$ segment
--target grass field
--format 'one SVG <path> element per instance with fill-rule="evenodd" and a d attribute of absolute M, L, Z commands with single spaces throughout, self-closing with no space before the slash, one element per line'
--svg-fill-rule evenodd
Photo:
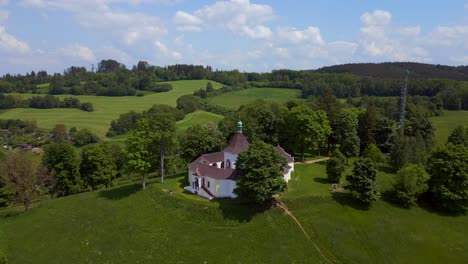
<path fill-rule="evenodd" d="M 190 113 L 186 115 L 184 119 L 177 122 L 177 129 L 180 130 L 185 130 L 190 127 L 196 124 L 202 124 L 200 125 L 211 123 L 209 122 L 217 124 L 219 121 L 223 119 L 223 116 L 216 114 L 204 111 L 195 111 L 197 112 Z"/>
<path fill-rule="evenodd" d="M 445 216 L 419 208 L 406 210 L 379 199 L 370 210 L 364 210 L 355 204 L 348 193 L 330 193 L 330 184 L 326 182 L 324 164 L 297 165 L 287 192 L 281 198 L 300 222 L 311 239 L 307 239 L 295 222 L 278 208 L 273 208 L 263 212 L 256 212 L 249 206 L 230 200 L 221 200 L 210 202 L 202 198 L 181 192 L 185 180 L 181 177 L 168 178 L 163 185 L 153 182 L 143 193 L 137 185 L 128 185 L 108 190 L 86 193 L 60 199 L 45 201 L 29 212 L 17 215 L 13 213 L 8 216 L 8 211 L 0 212 L 0 251 L 4 251 L 13 263 L 321 263 L 331 263 L 326 260 L 337 260 L 341 263 L 465 263 L 468 258 L 468 216 Z M 378 183 L 380 191 L 387 189 L 394 175 L 382 172 L 378 172 Z M 173 190 L 175 195 L 169 196 L 166 190 Z M 324 255 L 325 259 L 317 252 L 316 245 Z"/>
<path fill-rule="evenodd" d="M 436 128 L 435 134 L 436 142 L 439 144 L 445 144 L 449 135 L 457 126 L 462 125 L 468 128 L 468 111 L 444 111 L 444 114 L 441 116 L 431 117 L 430 120 Z"/>
<path fill-rule="evenodd" d="M 96 133 L 100 137 L 104 137 L 110 125 L 110 122 L 115 119 L 121 114 L 131 111 L 143 111 L 155 104 L 165 104 L 175 106 L 177 98 L 185 94 L 191 94 L 196 90 L 206 86 L 208 80 L 192 80 L 188 81 L 181 81 L 167 82 L 172 84 L 174 89 L 168 92 L 160 93 L 155 93 L 141 97 L 134 96 L 122 97 L 84 96 L 60 95 L 59 98 L 70 97 L 76 97 L 82 102 L 92 102 L 95 112 L 87 112 L 76 109 L 42 109 L 20 108 L 4 111 L 0 113 L 0 119 L 13 119 L 36 120 L 40 128 L 50 129 L 59 123 L 64 124 L 69 128 L 73 127 L 82 128 L 87 128 Z M 221 88 L 221 84 L 211 81 L 215 88 Z M 34 96 L 25 94 L 21 96 L 29 97 Z"/>
<path fill-rule="evenodd" d="M 220 105 L 226 107 L 230 109 L 236 109 L 240 106 L 246 104 L 252 103 L 258 99 L 273 100 L 280 102 L 285 102 L 291 99 L 298 98 L 300 95 L 300 90 L 293 89 L 273 88 L 251 88 L 243 90 L 227 93 L 220 95 L 221 96 L 210 97 L 205 100 L 211 104 L 216 105 Z"/>

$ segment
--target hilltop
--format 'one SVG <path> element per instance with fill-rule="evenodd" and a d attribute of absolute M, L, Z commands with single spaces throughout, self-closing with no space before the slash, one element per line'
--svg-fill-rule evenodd
<path fill-rule="evenodd" d="M 386 62 L 384 63 L 357 63 L 337 65 L 320 68 L 316 70 L 311 70 L 312 72 L 331 73 L 348 73 L 360 76 L 377 77 L 395 79 L 401 79 L 404 75 L 406 69 L 411 69 L 411 77 L 417 79 L 446 79 L 462 81 L 468 80 L 468 66 L 455 66 L 427 64 L 412 62 Z"/>

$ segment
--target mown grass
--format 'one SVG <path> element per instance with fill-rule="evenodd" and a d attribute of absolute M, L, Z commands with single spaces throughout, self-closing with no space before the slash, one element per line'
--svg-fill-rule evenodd
<path fill-rule="evenodd" d="M 223 119 L 223 116 L 216 114 L 200 110 L 192 113 L 187 114 L 184 119 L 177 122 L 177 129 L 181 131 L 185 130 L 190 127 L 194 125 L 198 124 L 202 125 L 210 123 L 210 122 L 216 124 L 221 120 Z"/>
<path fill-rule="evenodd" d="M 430 120 L 436 128 L 435 135 L 436 143 L 441 144 L 445 144 L 450 134 L 457 126 L 462 125 L 468 128 L 468 111 L 444 111 L 443 115 L 429 118 Z"/>
<path fill-rule="evenodd" d="M 192 80 L 188 81 L 179 81 L 167 82 L 172 84 L 174 89 L 168 92 L 160 93 L 154 93 L 140 97 L 135 96 L 117 97 L 60 95 L 59 98 L 72 97 L 76 97 L 82 102 L 91 102 L 94 107 L 94 112 L 87 112 L 76 109 L 43 109 L 19 108 L 3 111 L 0 115 L 0 119 L 13 119 L 36 120 L 39 128 L 52 129 L 57 123 L 65 124 L 67 128 L 76 127 L 79 129 L 86 128 L 96 133 L 100 137 L 104 137 L 110 125 L 111 121 L 119 117 L 120 114 L 132 111 L 143 111 L 155 104 L 165 104 L 175 106 L 178 98 L 185 94 L 192 94 L 194 91 L 206 86 L 208 80 Z M 221 84 L 211 81 L 215 88 L 221 88 Z M 19 96 L 29 97 L 34 96 L 31 94 L 23 94 Z"/>
<path fill-rule="evenodd" d="M 243 90 L 227 93 L 214 97 L 210 97 L 206 99 L 209 104 L 216 105 L 220 105 L 226 107 L 230 109 L 236 109 L 240 106 L 246 104 L 252 103 L 258 99 L 273 100 L 282 103 L 295 98 L 299 98 L 300 94 L 300 90 L 293 89 L 273 88 L 251 88 Z"/>
<path fill-rule="evenodd" d="M 81 194 L 61 199 L 47 201 L 25 214 L 0 218 L 0 228 L 3 232 L 1 247 L 12 263 L 290 263 L 309 262 L 317 263 L 321 260 L 316 252 L 310 250 L 311 245 L 291 220 L 278 209 L 274 209 L 258 213 L 249 206 L 225 201 L 212 202 L 178 191 L 171 195 L 167 194 L 167 188 L 180 190 L 181 178 L 167 179 L 165 184 L 152 184 L 144 191 L 140 191 L 140 185 L 129 185 L 113 189 Z"/>
<path fill-rule="evenodd" d="M 248 205 L 231 200 L 219 200 L 212 202 L 197 196 L 185 193 L 182 188 L 185 184 L 184 176 L 170 177 L 161 185 L 155 178 L 144 192 L 137 183 L 111 189 L 81 194 L 59 199 L 45 201 L 28 213 L 17 213 L 13 210 L 0 212 L 0 250 L 7 254 L 12 263 L 326 263 L 317 250 L 316 245 L 328 259 L 336 259 L 341 263 L 464 263 L 468 257 L 467 216 L 446 216 L 420 208 L 404 209 L 380 199 L 368 210 L 364 209 L 346 192 L 331 193 L 331 186 L 326 180 L 325 163 L 297 165 L 287 192 L 280 197 L 302 225 L 312 240 L 307 239 L 295 222 L 278 208 L 259 211 Z M 381 191 L 387 188 L 395 174 L 378 171 L 378 186 Z M 175 194 L 169 195 L 170 189 Z"/>

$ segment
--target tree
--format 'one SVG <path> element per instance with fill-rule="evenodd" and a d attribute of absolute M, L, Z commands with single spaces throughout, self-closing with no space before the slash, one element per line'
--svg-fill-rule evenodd
<path fill-rule="evenodd" d="M 420 196 L 428 190 L 428 186 L 429 174 L 427 173 L 422 165 L 412 164 L 408 164 L 402 168 L 398 171 L 396 181 L 393 187 L 395 196 L 400 203 L 404 206 L 408 208 L 415 205 Z"/>
<path fill-rule="evenodd" d="M 261 141 L 257 141 L 251 144 L 247 150 L 240 153 L 236 162 L 236 169 L 241 176 L 237 182 L 237 187 L 234 192 L 241 197 L 259 204 L 261 204 L 270 199 L 276 194 L 283 192 L 286 187 L 286 183 L 283 177 L 282 168 L 287 166 L 287 161 L 271 146 Z"/>
<path fill-rule="evenodd" d="M 285 121 L 285 140 L 290 148 L 301 152 L 301 161 L 305 160 L 304 156 L 305 150 L 312 148 L 315 142 L 318 146 L 326 140 L 331 131 L 326 114 L 322 111 L 314 111 L 304 105 L 299 105 L 299 106 L 292 108 L 286 116 Z"/>
<path fill-rule="evenodd" d="M 138 120 L 135 128 L 132 130 L 130 135 L 126 142 L 127 150 L 127 154 L 128 164 L 131 170 L 142 174 L 142 189 L 145 190 L 146 184 L 146 178 L 148 173 L 150 173 L 155 166 L 155 158 L 151 148 L 153 141 L 153 137 L 152 132 L 150 129 L 149 121 L 145 118 Z"/>
<path fill-rule="evenodd" d="M 211 82 L 208 82 L 206 86 L 206 88 L 205 88 L 207 93 L 210 93 L 214 91 L 214 88 Z"/>
<path fill-rule="evenodd" d="M 56 179 L 56 191 L 59 196 L 66 196 L 80 191 L 81 181 L 78 165 L 79 166 L 76 154 L 74 149 L 69 143 L 53 143 L 44 147 L 44 154 L 42 158 L 42 162 L 55 177 Z"/>
<path fill-rule="evenodd" d="M 455 145 L 450 143 L 445 146 L 440 146 L 435 150 L 432 153 L 427 163 L 427 170 L 431 177 L 429 181 L 429 190 L 436 202 L 443 207 L 448 207 L 457 206 L 468 200 L 468 148 L 462 145 Z"/>
<path fill-rule="evenodd" d="M 63 124 L 56 124 L 55 127 L 49 132 L 51 133 L 53 137 L 53 141 L 57 143 L 64 142 L 68 136 L 66 126 Z"/>
<path fill-rule="evenodd" d="M 25 210 L 28 210 L 30 204 L 38 193 L 41 186 L 43 185 L 47 178 L 47 169 L 41 165 L 39 161 L 29 153 L 21 151 L 16 151 L 9 154 L 2 166 L 1 171 L 1 176 L 11 190 L 13 199 L 25 206 Z"/>
<path fill-rule="evenodd" d="M 460 125 L 453 130 L 449 136 L 447 142 L 450 143 L 457 145 L 458 144 L 463 145 L 466 147 L 468 147 L 468 128 L 467 130 L 464 126 Z"/>
<path fill-rule="evenodd" d="M 346 168 L 346 164 L 345 166 L 346 159 L 344 155 L 337 149 L 332 153 L 332 155 L 326 164 L 326 171 L 329 181 L 335 183 L 339 183 L 342 176 L 342 174 L 345 170 Z"/>
<path fill-rule="evenodd" d="M 384 116 L 380 116 L 377 122 L 377 126 L 375 136 L 376 144 L 379 149 L 384 153 L 390 153 L 392 146 L 392 141 L 394 132 L 393 131 L 393 127 L 394 121 Z"/>
<path fill-rule="evenodd" d="M 83 180 L 85 184 L 89 186 L 94 190 L 100 185 L 104 185 L 108 188 L 111 184 L 111 182 L 117 174 L 117 166 L 112 156 L 112 153 L 105 148 L 101 145 L 91 145 L 83 148 L 81 154 L 81 158 L 80 173 Z"/>
<path fill-rule="evenodd" d="M 221 150 L 225 143 L 225 139 L 215 124 L 210 123 L 203 126 L 198 124 L 191 127 L 181 134 L 180 141 L 180 151 L 182 156 L 186 161 L 190 162 L 204 153 L 216 152 Z"/>
<path fill-rule="evenodd" d="M 145 118 L 138 120 L 136 128 L 132 130 L 131 135 L 127 141 L 127 153 L 128 163 L 131 169 L 142 174 L 142 186 L 144 191 L 146 184 L 146 180 L 147 174 L 153 170 L 157 165 L 159 168 L 159 174 L 161 178 L 161 183 L 164 183 L 165 163 L 165 157 L 174 147 L 174 139 L 176 130 L 175 125 L 175 117 L 169 113 L 155 113 L 157 114 L 152 114 Z M 159 157 L 159 163 L 156 161 Z"/>
<path fill-rule="evenodd" d="M 96 143 L 100 140 L 99 139 L 97 136 L 87 129 L 81 129 L 75 133 L 71 134 L 72 139 L 74 143 L 74 145 L 79 146 L 84 146 L 92 143 Z"/>
<path fill-rule="evenodd" d="M 345 186 L 345 189 L 350 190 L 356 198 L 369 207 L 372 202 L 377 200 L 379 196 L 377 191 L 376 184 L 376 171 L 370 159 L 364 158 L 360 158 L 355 162 L 352 174 L 347 176 L 346 178 L 349 184 Z"/>
<path fill-rule="evenodd" d="M 64 86 L 64 79 L 61 75 L 57 75 L 53 77 L 52 78 L 49 87 L 49 94 L 63 94 L 65 93 Z"/>
<path fill-rule="evenodd" d="M 360 143 L 360 139 L 358 136 L 358 114 L 356 109 L 341 109 L 338 114 L 336 120 L 336 128 L 335 132 L 340 151 L 343 153 L 346 158 L 346 163 L 348 162 L 348 158 L 353 157 L 357 157 L 359 154 Z"/>
<path fill-rule="evenodd" d="M 367 108 L 366 112 L 360 115 L 359 120 L 359 125 L 358 132 L 360 140 L 360 150 L 364 150 L 369 144 L 376 143 L 376 132 L 378 119 L 378 115 L 376 107 L 371 103 Z"/>
<path fill-rule="evenodd" d="M 367 147 L 364 151 L 362 156 L 366 158 L 368 158 L 375 164 L 381 163 L 381 162 L 385 161 L 385 156 L 375 144 L 371 144 L 367 146 Z"/>

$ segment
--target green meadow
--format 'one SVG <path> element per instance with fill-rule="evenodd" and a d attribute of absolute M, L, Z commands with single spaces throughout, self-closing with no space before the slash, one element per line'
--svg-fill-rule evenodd
<path fill-rule="evenodd" d="M 212 97 L 205 99 L 207 102 L 213 105 L 220 105 L 226 107 L 230 109 L 237 109 L 242 105 L 252 103 L 258 99 L 271 100 L 281 102 L 285 102 L 291 99 L 299 98 L 301 91 L 296 89 L 272 88 L 252 88 L 223 94 L 218 96 Z"/>
<path fill-rule="evenodd" d="M 17 108 L 0 112 L 0 119 L 13 119 L 36 120 L 39 128 L 51 129 L 58 123 L 64 124 L 69 128 L 73 127 L 90 129 L 96 133 L 100 138 L 104 137 L 110 125 L 111 121 L 119 117 L 120 114 L 132 111 L 142 111 L 148 109 L 155 104 L 167 104 L 172 106 L 176 106 L 176 100 L 181 96 L 187 94 L 191 94 L 195 91 L 206 86 L 209 80 L 191 80 L 187 81 L 178 81 L 166 82 L 172 84 L 174 89 L 168 92 L 160 93 L 153 93 L 141 97 L 133 96 L 117 97 L 60 95 L 59 98 L 72 97 L 76 97 L 82 102 L 91 102 L 94 107 L 94 112 L 87 112 L 76 109 L 45 109 Z M 222 84 L 211 81 L 215 89 L 220 88 Z M 28 94 L 21 94 L 20 96 L 31 97 L 34 95 Z"/>
<path fill-rule="evenodd" d="M 58 199 L 44 201 L 28 212 L 20 213 L 10 208 L 0 212 L 0 251 L 4 252 L 12 263 L 464 263 L 468 257 L 468 216 L 446 216 L 420 208 L 404 209 L 380 199 L 368 210 L 358 207 L 348 193 L 341 192 L 332 193 L 330 184 L 325 181 L 325 163 L 297 165 L 287 192 L 280 197 L 305 230 L 305 235 L 296 222 L 280 208 L 273 207 L 265 211 L 259 211 L 246 204 L 223 199 L 212 202 L 197 196 L 183 192 L 182 188 L 185 184 L 184 176 L 169 177 L 162 185 L 155 178 L 146 190 L 141 192 L 139 184 L 130 184 L 110 189 L 80 194 Z M 379 171 L 378 184 L 381 191 L 387 188 L 395 175 Z M 175 191 L 173 195 L 168 194 L 169 190 Z"/>
<path fill-rule="evenodd" d="M 216 124 L 224 118 L 222 115 L 220 115 L 209 112 L 199 110 L 192 113 L 187 114 L 183 120 L 178 121 L 176 125 L 178 130 L 185 130 L 190 127 L 196 124 L 207 124 L 211 122 L 212 123 Z"/>
<path fill-rule="evenodd" d="M 442 116 L 430 117 L 430 120 L 436 128 L 435 135 L 436 143 L 441 144 L 445 144 L 449 135 L 457 126 L 462 125 L 468 128 L 468 111 L 444 111 Z"/>

